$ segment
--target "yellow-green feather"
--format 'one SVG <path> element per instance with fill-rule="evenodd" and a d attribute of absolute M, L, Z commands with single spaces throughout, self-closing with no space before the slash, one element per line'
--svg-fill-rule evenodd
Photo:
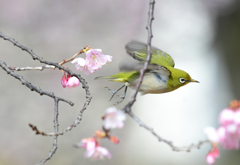
<path fill-rule="evenodd" d="M 160 50 L 156 50 L 152 52 L 152 57 L 150 63 L 152 64 L 156 64 L 166 67 L 164 66 L 169 66 L 174 67 L 175 64 L 173 60 L 170 55 L 165 52 L 164 52 Z M 137 52 L 135 56 L 144 60 L 146 59 L 147 55 L 146 53 L 141 53 Z"/>
<path fill-rule="evenodd" d="M 130 41 L 125 47 L 127 51 L 127 53 L 133 57 L 134 58 L 140 61 L 145 61 L 145 60 L 147 56 L 147 45 L 143 43 L 136 41 Z M 150 63 L 155 64 L 157 64 L 163 66 L 169 66 L 174 67 L 175 64 L 173 59 L 172 58 L 169 54 L 155 47 L 151 47 L 152 58 L 150 62 Z"/>
<path fill-rule="evenodd" d="M 106 77 L 97 77 L 94 79 L 108 79 L 110 81 L 121 82 L 125 83 L 126 82 L 130 82 L 128 81 L 134 80 L 138 78 L 140 73 L 136 71 L 133 71 L 129 72 L 122 72 Z"/>
<path fill-rule="evenodd" d="M 168 66 L 165 67 L 171 72 L 171 74 L 169 78 L 168 83 L 169 91 L 172 91 L 179 88 L 180 87 L 185 85 L 188 84 L 191 79 L 190 75 L 186 72 L 182 70 Z M 180 78 L 184 78 L 186 81 L 185 83 L 181 83 L 179 80 Z"/>

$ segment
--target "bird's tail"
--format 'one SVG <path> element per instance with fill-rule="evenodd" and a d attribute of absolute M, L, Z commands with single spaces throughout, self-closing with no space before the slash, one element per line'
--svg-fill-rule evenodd
<path fill-rule="evenodd" d="M 96 77 L 95 80 L 104 79 L 106 79 L 110 81 L 121 82 L 126 83 L 124 82 L 128 82 L 129 76 L 132 74 L 128 74 L 131 72 L 127 73 L 129 72 L 123 72 L 113 75 L 105 77 L 105 76 Z"/>
<path fill-rule="evenodd" d="M 99 76 L 100 77 L 95 77 L 95 80 L 108 79 L 110 80 L 114 78 L 111 77 Z"/>

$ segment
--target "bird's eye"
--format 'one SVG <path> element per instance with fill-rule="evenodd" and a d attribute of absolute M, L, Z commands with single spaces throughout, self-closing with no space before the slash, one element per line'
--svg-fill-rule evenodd
<path fill-rule="evenodd" d="M 185 83 L 187 81 L 183 78 L 181 78 L 179 79 L 180 83 Z"/>

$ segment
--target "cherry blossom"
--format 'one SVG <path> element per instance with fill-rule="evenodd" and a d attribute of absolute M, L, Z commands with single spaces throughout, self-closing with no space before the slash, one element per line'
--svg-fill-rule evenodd
<path fill-rule="evenodd" d="M 70 77 L 68 80 L 67 84 L 65 85 L 69 88 L 75 87 L 79 86 L 80 82 L 79 82 L 78 78 L 74 77 Z"/>
<path fill-rule="evenodd" d="M 213 146 L 212 150 L 207 154 L 206 159 L 207 163 L 209 164 L 213 164 L 214 163 L 216 158 L 219 157 L 219 151 L 217 147 L 218 146 Z"/>
<path fill-rule="evenodd" d="M 87 75 L 89 75 L 91 73 L 95 72 L 95 70 L 91 68 L 87 65 L 86 64 L 86 59 L 82 58 L 78 58 L 74 59 L 71 63 L 75 63 L 76 69 L 80 71 L 83 70 L 85 71 L 83 72 Z"/>
<path fill-rule="evenodd" d="M 66 87 L 70 88 L 79 86 L 80 82 L 79 82 L 78 78 L 74 77 L 71 77 L 69 73 L 66 78 L 65 72 L 62 78 L 61 83 L 64 88 Z"/>
<path fill-rule="evenodd" d="M 240 110 L 225 109 L 220 113 L 219 120 L 219 121 L 221 125 L 218 129 L 212 128 L 214 127 L 209 127 L 205 128 L 204 132 L 208 137 L 208 139 L 212 142 L 216 143 L 220 143 L 224 148 L 229 149 L 239 149 L 240 131 Z"/>
<path fill-rule="evenodd" d="M 96 71 L 97 70 L 101 69 L 102 65 L 105 65 L 109 60 L 109 62 L 112 61 L 111 56 L 102 54 L 102 50 L 100 49 L 91 49 L 86 52 L 86 65 L 88 65 L 88 67 Z"/>
<path fill-rule="evenodd" d="M 88 74 L 93 73 L 98 70 L 104 65 L 108 62 L 111 62 L 112 60 L 112 56 L 108 55 L 106 55 L 102 54 L 102 50 L 100 49 L 88 49 L 90 50 L 86 51 L 86 58 L 77 58 L 72 61 L 72 63 L 75 63 L 76 67 L 76 69 L 80 71 L 83 70 L 86 75 L 90 75 Z"/>
<path fill-rule="evenodd" d="M 97 142 L 96 142 L 95 138 L 85 138 L 81 140 L 80 147 L 85 148 L 86 148 L 87 151 L 90 151 L 95 149 L 97 145 Z"/>
<path fill-rule="evenodd" d="M 209 127 L 211 126 L 207 127 L 204 129 L 204 133 L 207 135 L 209 141 L 213 142 L 214 143 L 218 143 L 219 142 L 219 138 L 218 131 L 213 127 Z"/>
<path fill-rule="evenodd" d="M 223 146 L 224 148 L 229 149 L 239 149 L 240 131 L 240 124 L 239 126 L 240 115 L 239 117 L 240 110 L 235 110 L 235 111 L 231 109 L 224 109 L 220 114 L 219 119 L 221 126 L 220 128 L 222 133 L 220 138 L 220 142 Z"/>
<path fill-rule="evenodd" d="M 118 108 L 114 107 L 111 107 L 106 110 L 106 115 L 104 117 L 104 121 L 103 125 L 105 129 L 111 129 L 118 128 L 122 128 L 124 124 L 123 122 L 126 118 L 125 113 L 122 111 L 116 109 Z"/>
<path fill-rule="evenodd" d="M 239 105 L 240 107 L 240 102 L 235 100 L 231 102 L 229 108 L 222 110 L 219 116 L 219 121 L 220 125 L 219 128 L 215 129 L 214 127 L 205 127 L 204 132 L 207 136 L 209 141 L 213 144 L 215 148 L 209 152 L 209 153 L 206 158 L 206 159 L 209 164 L 213 164 L 215 161 L 216 157 L 220 156 L 218 150 L 217 146 L 218 144 L 222 145 L 225 149 L 239 149 L 240 135 L 240 110 Z"/>
<path fill-rule="evenodd" d="M 111 158 L 111 155 L 109 151 L 105 148 L 100 146 L 96 146 L 96 147 L 90 150 L 87 150 L 85 153 L 85 157 L 90 158 L 90 157 L 96 160 L 103 159 L 106 157 L 109 159 Z"/>
<path fill-rule="evenodd" d="M 77 147 L 86 148 L 86 151 L 84 155 L 85 157 L 95 159 L 95 160 L 104 159 L 106 156 L 109 160 L 111 157 L 111 155 L 109 151 L 105 148 L 100 146 L 97 140 L 93 137 L 89 138 L 85 138 L 81 140 L 81 142 L 76 145 Z"/>
<path fill-rule="evenodd" d="M 235 112 L 231 109 L 227 108 L 227 109 L 222 110 L 219 116 L 219 121 L 221 125 L 223 125 L 228 126 L 226 125 L 230 124 L 234 123 L 234 118 Z"/>

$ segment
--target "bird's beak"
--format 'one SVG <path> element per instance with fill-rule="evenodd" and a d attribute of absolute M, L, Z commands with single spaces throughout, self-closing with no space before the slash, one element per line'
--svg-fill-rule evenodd
<path fill-rule="evenodd" d="M 199 83 L 199 81 L 192 79 L 188 82 L 194 82 Z"/>

